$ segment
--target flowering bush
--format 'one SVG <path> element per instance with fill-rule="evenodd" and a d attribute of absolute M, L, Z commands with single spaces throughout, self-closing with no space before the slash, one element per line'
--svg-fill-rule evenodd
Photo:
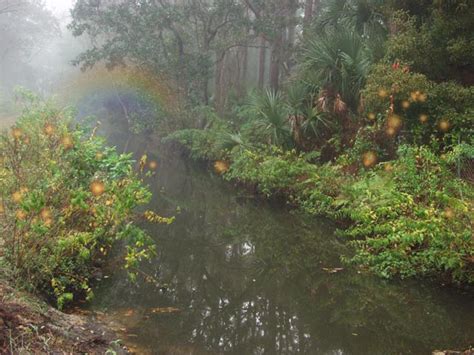
<path fill-rule="evenodd" d="M 114 149 L 105 147 L 102 140 L 78 128 L 73 128 L 71 111 L 61 111 L 50 105 L 33 100 L 14 127 L 0 136 L 0 188 L 1 192 L 0 209 L 0 254 L 11 267 L 16 277 L 34 290 L 42 292 L 55 301 L 60 308 L 77 296 L 92 297 L 90 282 L 94 271 L 117 240 L 127 241 L 126 265 L 131 272 L 139 261 L 153 254 L 153 246 L 149 237 L 133 223 L 133 211 L 137 206 L 147 203 L 151 195 L 133 171 L 133 162 L 130 156 L 117 154 Z"/>

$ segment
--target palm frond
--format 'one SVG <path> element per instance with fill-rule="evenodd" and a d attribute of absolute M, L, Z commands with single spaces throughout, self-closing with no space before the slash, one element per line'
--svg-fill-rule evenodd
<path fill-rule="evenodd" d="M 290 130 L 288 122 L 288 109 L 280 92 L 275 92 L 271 90 L 267 90 L 262 93 L 252 93 L 249 98 L 246 111 L 249 115 L 249 119 L 254 120 L 254 127 L 262 131 L 267 136 L 267 140 L 269 144 L 286 145 L 290 143 Z"/>

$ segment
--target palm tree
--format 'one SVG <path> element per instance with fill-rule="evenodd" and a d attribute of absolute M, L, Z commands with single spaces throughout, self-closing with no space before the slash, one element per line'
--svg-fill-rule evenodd
<path fill-rule="evenodd" d="M 345 115 L 347 106 L 355 112 L 359 104 L 360 98 L 360 91 L 363 87 L 372 62 L 372 56 L 362 37 L 353 30 L 340 30 L 329 32 L 307 41 L 303 47 L 302 70 L 303 76 L 307 82 L 319 85 L 322 89 L 318 102 L 322 111 L 327 111 Z"/>
<path fill-rule="evenodd" d="M 303 82 L 294 82 L 286 89 L 286 99 L 288 107 L 289 117 L 288 117 L 291 133 L 294 141 L 297 146 L 305 150 L 310 149 L 314 146 L 314 139 L 320 140 L 330 127 L 330 121 L 326 119 L 327 114 L 323 112 L 319 112 L 314 106 L 314 98 L 317 91 L 316 87 L 307 85 Z"/>
<path fill-rule="evenodd" d="M 386 19 L 383 13 L 383 6 L 386 0 L 330 0 L 326 1 L 320 12 L 320 15 L 317 22 L 317 27 L 320 33 L 328 30 L 345 28 L 353 30 L 365 38 L 369 38 L 373 41 L 387 35 Z"/>

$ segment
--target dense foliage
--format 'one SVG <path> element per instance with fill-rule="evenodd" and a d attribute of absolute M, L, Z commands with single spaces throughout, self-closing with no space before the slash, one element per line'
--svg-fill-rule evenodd
<path fill-rule="evenodd" d="M 399 32 L 396 36 L 392 36 L 388 42 L 386 57 L 390 60 L 401 60 L 407 62 L 415 71 L 423 73 L 431 79 L 438 81 L 455 79 L 467 85 L 472 85 L 473 81 L 472 75 L 474 54 L 474 44 L 473 37 L 474 25 L 472 19 L 474 13 L 471 1 L 461 0 L 453 1 L 438 1 L 438 6 L 426 6 L 421 13 L 417 11 L 408 12 L 404 9 L 395 13 L 393 24 Z"/>
<path fill-rule="evenodd" d="M 214 161 L 215 170 L 226 178 L 253 185 L 266 195 L 279 195 L 308 212 L 350 220 L 344 233 L 355 247 L 355 256 L 349 259 L 384 276 L 442 275 L 457 282 L 473 282 L 472 230 L 474 93 L 472 88 L 473 24 L 474 2 L 466 0 L 381 1 L 377 0 L 258 0 L 129 2 L 121 0 L 104 3 L 79 0 L 73 9 L 70 27 L 76 36 L 89 36 L 95 44 L 75 60 L 85 68 L 104 62 L 111 66 L 132 64 L 153 74 L 174 81 L 174 89 L 189 113 L 180 110 L 179 121 L 182 125 L 167 138 L 188 146 L 192 157 Z"/>
<path fill-rule="evenodd" d="M 354 246 L 355 254 L 344 259 L 370 269 L 384 277 L 434 276 L 460 283 L 472 283 L 474 279 L 474 250 L 472 231 L 474 189 L 472 185 L 473 137 L 473 93 L 470 74 L 472 32 L 466 24 L 474 6 L 467 1 L 437 2 L 426 1 L 420 8 L 408 2 L 329 0 L 322 2 L 310 28 L 305 29 L 298 54 L 296 69 L 281 92 L 251 92 L 246 101 L 221 118 L 210 112 L 201 128 L 175 132 L 168 138 L 179 141 L 189 148 L 193 157 L 216 161 L 213 168 L 225 178 L 247 184 L 268 196 L 278 196 L 312 214 L 321 214 L 348 221 L 348 226 L 339 232 Z"/>
<path fill-rule="evenodd" d="M 60 308 L 75 297 L 92 297 L 91 280 L 97 267 L 118 240 L 127 244 L 126 265 L 132 273 L 140 260 L 153 254 L 153 246 L 149 237 L 133 223 L 133 210 L 148 201 L 150 193 L 133 170 L 134 164 L 129 155 L 118 155 L 113 148 L 106 147 L 103 141 L 90 132 L 74 127 L 71 110 L 60 110 L 49 104 L 43 104 L 33 98 L 16 125 L 0 136 L 1 163 L 0 168 L 0 188 L 1 192 L 0 209 L 0 250 L 2 259 L 11 267 L 17 279 L 32 289 L 44 294 L 56 301 Z"/>
<path fill-rule="evenodd" d="M 357 254 L 352 260 L 370 267 L 383 276 L 400 275 L 404 277 L 416 275 L 444 275 L 450 280 L 472 283 L 474 279 L 474 242 L 472 238 L 473 203 L 474 191 L 470 185 L 455 177 L 448 161 L 442 159 L 425 146 L 417 147 L 401 146 L 398 153 L 399 157 L 396 161 L 382 164 L 378 169 L 363 174 L 360 180 L 343 188 L 342 210 L 354 223 L 344 234 L 357 239 L 352 243 L 356 246 Z"/>
<path fill-rule="evenodd" d="M 201 2 L 190 1 L 171 3 L 164 1 L 139 1 L 131 3 L 124 1 L 111 2 L 108 4 L 79 0 L 72 11 L 73 22 L 69 26 L 75 36 L 87 35 L 99 43 L 80 55 L 75 62 L 86 68 L 91 67 L 102 60 L 110 67 L 122 65 L 127 62 L 132 62 L 137 66 L 149 70 L 155 75 L 164 74 L 175 80 L 179 87 L 176 91 L 182 91 L 190 100 L 207 103 L 209 99 L 208 84 L 210 79 L 213 56 L 231 43 L 237 43 L 241 35 L 238 25 L 243 25 L 243 8 L 232 0 L 212 1 L 208 4 Z"/>

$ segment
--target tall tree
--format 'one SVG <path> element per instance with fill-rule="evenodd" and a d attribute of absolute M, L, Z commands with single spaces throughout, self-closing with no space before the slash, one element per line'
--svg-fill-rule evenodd
<path fill-rule="evenodd" d="M 313 14 L 313 10 L 314 0 L 307 0 L 305 1 L 304 16 L 304 30 L 307 31 L 308 27 L 309 27 L 312 20 Z"/>
<path fill-rule="evenodd" d="M 282 67 L 285 62 L 285 38 L 287 38 L 287 32 L 290 25 L 295 19 L 290 15 L 295 12 L 296 8 L 300 6 L 298 2 L 290 0 L 272 0 L 266 1 L 244 0 L 250 10 L 253 14 L 255 19 L 254 24 L 254 29 L 270 46 L 270 88 L 275 91 L 279 90 L 281 71 Z M 265 58 L 262 52 L 260 54 L 260 64 L 264 63 Z M 260 72 L 260 85 L 263 71 Z M 264 68 L 263 64 L 261 67 Z"/>
<path fill-rule="evenodd" d="M 267 53 L 266 43 L 267 43 L 264 36 L 260 34 L 260 41 L 259 56 L 258 77 L 258 86 L 259 90 L 264 88 L 266 67 L 266 51 Z"/>
<path fill-rule="evenodd" d="M 77 58 L 76 63 L 88 68 L 103 60 L 109 66 L 132 64 L 159 74 L 170 76 L 177 82 L 181 90 L 190 99 L 207 104 L 209 100 L 209 81 L 212 75 L 213 61 L 223 51 L 239 42 L 239 26 L 243 18 L 244 8 L 237 0 L 183 1 L 173 1 L 159 0 L 149 1 L 141 0 L 132 2 L 126 1 L 115 1 L 104 4 L 99 1 L 78 0 L 72 12 L 73 20 L 69 26 L 76 36 L 88 35 L 92 40 L 92 47 Z"/>

